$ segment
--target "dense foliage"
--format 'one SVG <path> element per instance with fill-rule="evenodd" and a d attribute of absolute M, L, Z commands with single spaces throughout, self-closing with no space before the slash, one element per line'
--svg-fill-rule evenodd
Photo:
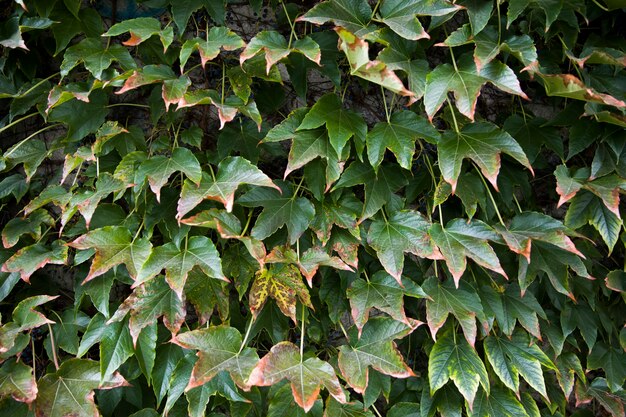
<path fill-rule="evenodd" d="M 621 0 L 330 0 L 319 2 L 184 0 L 112 1 L 6 0 L 0 12 L 0 190 L 2 245 L 0 252 L 0 416 L 80 417 L 107 416 L 329 416 L 623 416 L 626 399 L 626 271 L 621 196 L 626 190 L 626 3 Z"/>

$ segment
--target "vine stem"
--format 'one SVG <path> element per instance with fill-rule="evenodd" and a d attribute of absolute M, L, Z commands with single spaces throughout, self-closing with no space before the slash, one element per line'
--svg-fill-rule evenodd
<path fill-rule="evenodd" d="M 52 329 L 50 323 L 48 323 L 48 327 L 50 336 L 51 346 L 53 357 L 53 362 L 56 370 L 60 369 L 59 368 L 58 360 L 56 352 L 56 348 Z"/>
<path fill-rule="evenodd" d="M 383 101 L 386 118 L 387 122 L 390 123 L 390 117 L 389 110 L 387 104 L 384 87 L 383 89 L 382 85 L 380 88 L 381 90 Z"/>
<path fill-rule="evenodd" d="M 287 20 L 291 30 L 288 45 L 288 49 L 292 48 L 291 47 L 292 41 L 294 37 L 297 41 L 299 39 L 295 30 L 295 25 L 292 21 L 290 17 L 285 4 L 284 1 L 280 1 L 281 4 Z"/>
<path fill-rule="evenodd" d="M 460 130 L 459 129 L 458 124 L 455 113 L 454 109 L 448 97 L 446 97 L 446 100 L 451 112 L 455 133 L 459 134 Z"/>
<path fill-rule="evenodd" d="M 255 320 L 254 321 L 254 317 L 251 317 L 251 319 L 246 331 L 245 335 L 239 350 L 237 354 L 238 355 L 242 352 L 246 344 L 253 324 Z"/>
<path fill-rule="evenodd" d="M 302 306 L 301 328 L 300 347 L 300 362 L 302 365 L 303 361 L 304 344 L 305 332 L 305 308 L 306 307 Z"/>
<path fill-rule="evenodd" d="M 56 124 L 50 125 L 39 130 L 30 135 L 21 141 L 17 144 L 4 155 L 2 156 L 5 158 L 9 157 L 11 154 L 21 147 L 21 146 L 34 137 L 46 131 L 55 127 L 57 127 L 61 124 L 60 123 Z"/>
<path fill-rule="evenodd" d="M 38 112 L 35 112 L 30 114 L 16 120 L 15 120 L 1 128 L 0 129 L 0 133 L 1 133 L 19 123 L 30 118 L 39 114 Z"/>
<path fill-rule="evenodd" d="M 480 169 L 475 165 L 474 165 L 486 189 L 492 203 L 496 212 L 498 218 L 501 225 L 506 228 L 506 226 L 496 203 L 492 193 Z"/>

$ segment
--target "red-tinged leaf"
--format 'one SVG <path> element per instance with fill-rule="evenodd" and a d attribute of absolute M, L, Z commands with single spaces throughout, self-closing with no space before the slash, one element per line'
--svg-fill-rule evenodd
<path fill-rule="evenodd" d="M 314 309 L 311 303 L 309 292 L 303 282 L 299 271 L 295 266 L 288 264 L 278 264 L 257 272 L 256 276 L 249 294 L 249 307 L 254 317 L 257 317 L 269 297 L 273 298 L 281 311 L 285 316 L 290 317 L 296 324 L 296 302 L 298 298 L 304 306 Z"/>
<path fill-rule="evenodd" d="M 354 269 L 358 269 L 358 252 L 360 245 L 360 240 L 346 230 L 335 230 L 332 235 L 329 241 L 329 244 L 332 248 L 346 264 L 350 265 Z"/>
<path fill-rule="evenodd" d="M 343 193 L 337 202 L 332 199 L 328 199 L 316 204 L 315 209 L 316 214 L 314 219 L 310 226 L 324 247 L 335 233 L 332 232 L 334 226 L 345 230 L 356 237 L 360 237 L 360 231 L 357 222 L 357 218 L 362 211 L 363 203 L 355 197 L 353 193 Z"/>
<path fill-rule="evenodd" d="M 38 391 L 33 368 L 16 361 L 9 360 L 4 363 L 0 369 L 0 398 L 4 398 L 10 396 L 16 401 L 23 402 L 30 404 L 36 399 Z"/>
<path fill-rule="evenodd" d="M 210 382 L 220 371 L 227 371 L 238 386 L 246 391 L 250 390 L 252 383 L 248 381 L 251 374 L 259 362 L 258 355 L 254 349 L 247 347 L 242 348 L 242 337 L 237 329 L 223 325 L 221 326 L 204 328 L 179 334 L 174 338 L 173 342 L 187 349 L 197 350 L 198 360 L 193 369 L 192 374 L 186 389 L 186 391 Z"/>
<path fill-rule="evenodd" d="M 486 122 L 470 123 L 457 133 L 453 131 L 446 131 L 438 144 L 438 160 L 444 180 L 451 184 L 453 193 L 455 192 L 457 183 L 461 170 L 463 159 L 468 158 L 477 164 L 483 174 L 497 190 L 497 179 L 501 166 L 501 152 L 512 157 L 527 168 L 534 174 L 532 167 L 522 148 L 513 137 L 493 124 Z"/>
<path fill-rule="evenodd" d="M 139 69 L 134 71 L 132 75 L 125 80 L 123 87 L 114 93 L 118 94 L 122 94 L 127 91 L 146 85 L 157 83 L 166 80 L 174 80 L 178 78 L 170 67 L 165 65 L 147 65 Z"/>
<path fill-rule="evenodd" d="M 163 322 L 170 332 L 175 335 L 180 329 L 185 319 L 186 313 L 184 302 L 169 286 L 165 281 L 161 275 L 134 289 L 133 293 L 120 305 L 118 309 L 108 322 L 117 322 L 122 320 L 128 314 L 130 314 L 129 325 L 130 333 L 135 346 L 142 330 L 156 321 L 159 317 L 163 316 Z"/>
<path fill-rule="evenodd" d="M 19 302 L 13 311 L 12 316 L 12 321 L 5 324 L 0 328 L 0 353 L 8 352 L 14 345 L 17 336 L 23 332 L 48 324 L 53 324 L 54 322 L 48 319 L 41 313 L 33 309 L 38 306 L 56 299 L 58 296 L 39 295 L 27 298 Z"/>
<path fill-rule="evenodd" d="M 240 65 L 243 66 L 244 62 L 253 57 L 261 52 L 265 52 L 266 66 L 266 73 L 269 75 L 271 68 L 279 61 L 287 56 L 293 51 L 302 53 L 306 57 L 320 66 L 321 52 L 318 44 L 307 36 L 296 40 L 289 45 L 284 36 L 275 31 L 261 31 L 254 37 L 250 41 L 240 56 Z"/>
<path fill-rule="evenodd" d="M 51 186 L 47 187 L 24 207 L 24 214 L 28 215 L 34 211 L 46 205 L 51 203 L 63 209 L 67 205 L 73 193 L 67 191 L 63 186 L 53 185 Z"/>
<path fill-rule="evenodd" d="M 390 318 L 380 317 L 368 321 L 359 338 L 356 331 L 349 332 L 350 344 L 339 347 L 338 365 L 350 386 L 358 393 L 364 393 L 368 383 L 369 366 L 382 373 L 397 378 L 407 378 L 416 375 L 405 362 L 395 344 L 394 340 L 403 338 L 412 332 L 422 323 L 416 320 L 410 319 L 408 324 L 401 323 Z"/>
<path fill-rule="evenodd" d="M 173 26 L 169 26 L 161 30 L 161 22 L 157 19 L 150 17 L 139 17 L 141 18 L 128 19 L 114 25 L 105 33 L 101 36 L 117 36 L 129 32 L 131 37 L 122 44 L 128 46 L 136 46 L 156 34 L 160 39 L 165 52 L 174 40 Z"/>
<path fill-rule="evenodd" d="M 87 282 L 98 276 L 103 274 L 117 265 L 121 264 L 125 264 L 129 273 L 132 278 L 136 278 L 139 271 L 150 254 L 152 246 L 146 238 L 134 239 L 130 232 L 126 227 L 120 226 L 108 226 L 91 231 L 71 242 L 67 245 L 80 250 L 95 249 L 95 255 L 88 274 L 83 283 Z"/>
<path fill-rule="evenodd" d="M 228 212 L 232 211 L 234 200 L 234 195 L 238 187 L 244 184 L 275 188 L 280 191 L 278 187 L 271 179 L 255 166 L 245 159 L 241 157 L 230 157 L 221 161 L 218 167 L 217 175 L 213 177 L 206 173 L 203 173 L 199 186 L 187 181 L 184 183 L 177 210 L 177 218 L 180 219 L 205 199 L 210 199 L 218 201 L 224 204 Z"/>
<path fill-rule="evenodd" d="M 176 104 L 180 108 L 187 105 L 185 97 L 188 87 L 192 84 L 190 79 L 186 74 L 179 77 L 180 78 L 164 80 L 162 88 L 162 96 L 165 106 L 166 111 L 168 111 L 171 104 Z"/>
<path fill-rule="evenodd" d="M 221 49 L 228 51 L 236 50 L 245 46 L 245 42 L 235 33 L 225 27 L 218 27 L 214 26 L 208 31 L 205 39 L 195 38 L 186 40 L 181 49 L 180 54 L 180 67 L 181 73 L 184 72 L 184 68 L 189 58 L 194 51 L 198 49 L 200 56 L 203 69 L 207 62 L 212 60 L 217 57 Z"/>
<path fill-rule="evenodd" d="M 459 288 L 454 288 L 450 285 L 446 284 L 440 285 L 435 278 L 430 278 L 421 285 L 423 289 L 429 297 L 426 304 L 426 313 L 428 325 L 434 340 L 439 329 L 443 327 L 450 313 L 457 319 L 463 330 L 466 339 L 471 346 L 474 346 L 477 333 L 476 318 L 478 318 L 482 323 L 486 323 L 487 319 L 484 313 L 481 301 L 475 290 L 471 287 L 463 283 Z"/>
<path fill-rule="evenodd" d="M 48 264 L 62 265 L 66 263 L 68 252 L 65 242 L 58 240 L 53 242 L 50 248 L 39 242 L 33 245 L 25 247 L 19 250 L 5 262 L 2 264 L 1 272 L 14 272 L 19 273 L 22 280 L 30 283 L 30 276 L 36 271 Z"/>
<path fill-rule="evenodd" d="M 249 384 L 259 386 L 270 386 L 284 379 L 289 380 L 296 403 L 307 412 L 312 408 L 323 385 L 338 402 L 345 403 L 347 399 L 340 385 L 332 366 L 316 357 L 304 360 L 297 346 L 289 342 L 281 342 L 272 347 L 271 351 L 261 359 L 250 375 Z"/>
<path fill-rule="evenodd" d="M 430 235 L 439 248 L 454 279 L 456 286 L 465 271 L 467 263 L 466 258 L 469 257 L 479 265 L 498 273 L 507 278 L 506 272 L 502 268 L 497 256 L 489 244 L 488 240 L 494 241 L 500 239 L 494 230 L 486 224 L 478 220 L 473 220 L 469 223 L 461 219 L 453 219 L 444 228 L 438 223 L 433 224 L 430 229 Z"/>
<path fill-rule="evenodd" d="M 428 298 L 428 296 L 421 287 L 409 280 L 405 280 L 403 287 L 391 276 L 383 271 L 377 271 L 369 280 L 357 279 L 353 282 L 346 292 L 351 308 L 351 314 L 360 336 L 364 326 L 368 321 L 371 309 L 375 308 L 388 314 L 396 320 L 403 323 L 408 326 L 411 325 L 411 320 L 406 315 L 404 308 L 404 296 L 416 298 Z"/>
<path fill-rule="evenodd" d="M 584 168 L 577 170 L 572 177 L 568 169 L 565 165 L 559 165 L 555 171 L 555 175 L 557 182 L 557 186 L 556 190 L 560 197 L 557 207 L 573 198 L 581 189 L 587 190 L 598 196 L 603 202 L 605 206 L 619 218 L 621 216 L 619 211 L 620 193 L 626 193 L 626 180 L 613 174 L 604 176 L 596 179 L 591 178 L 589 168 Z"/>
<path fill-rule="evenodd" d="M 136 173 L 136 177 L 141 183 L 146 176 L 151 189 L 155 194 L 160 203 L 160 190 L 168 181 L 171 175 L 176 172 L 182 172 L 192 181 L 198 186 L 202 178 L 202 171 L 199 163 L 193 152 L 186 148 L 179 148 L 174 149 L 170 157 L 159 155 L 153 156 L 141 163 Z"/>
<path fill-rule="evenodd" d="M 594 89 L 584 84 L 580 79 L 573 75 L 569 74 L 546 75 L 539 73 L 544 83 L 544 87 L 548 96 L 556 96 L 570 98 L 583 101 L 603 104 L 616 107 L 622 109 L 626 109 L 626 102 L 618 99 L 608 94 L 599 93 Z"/>
<path fill-rule="evenodd" d="M 94 389 L 111 389 L 129 385 L 127 381 L 117 372 L 101 381 L 99 363 L 95 361 L 83 359 L 71 359 L 62 363 L 56 372 L 45 375 L 39 382 L 39 392 L 34 403 L 35 412 L 38 417 L 92 417 L 100 415 L 94 400 Z"/>
<path fill-rule="evenodd" d="M 300 256 L 292 249 L 285 247 L 277 247 L 273 249 L 269 255 L 265 258 L 265 262 L 270 263 L 288 263 L 297 265 L 310 287 L 312 287 L 312 280 L 320 266 L 328 266 L 336 269 L 343 270 L 352 271 L 352 268 L 346 264 L 339 258 L 330 255 L 322 248 L 318 246 L 314 246 L 306 251 Z"/>
<path fill-rule="evenodd" d="M 170 286 L 181 298 L 187 275 L 192 268 L 197 266 L 209 276 L 229 282 L 223 273 L 219 254 L 212 241 L 203 236 L 195 236 L 188 239 L 183 247 L 179 248 L 172 242 L 153 249 L 137 276 L 133 288 L 151 279 L 165 269 L 167 282 Z"/>

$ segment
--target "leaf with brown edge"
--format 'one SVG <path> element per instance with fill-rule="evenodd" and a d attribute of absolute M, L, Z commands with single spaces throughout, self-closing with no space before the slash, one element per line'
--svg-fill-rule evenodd
<path fill-rule="evenodd" d="M 12 314 L 12 321 L 4 324 L 0 329 L 0 353 L 8 352 L 13 346 L 18 335 L 25 331 L 30 330 L 48 324 L 53 324 L 54 322 L 48 319 L 41 313 L 33 309 L 38 306 L 56 299 L 58 296 L 39 295 L 27 298 L 18 303 Z"/>
<path fill-rule="evenodd" d="M 250 41 L 240 56 L 240 65 L 243 66 L 244 62 L 258 54 L 264 51 L 266 62 L 266 71 L 269 76 L 271 68 L 279 61 L 293 52 L 298 52 L 304 55 L 308 59 L 320 65 L 321 53 L 319 45 L 308 36 L 296 40 L 289 44 L 283 35 L 275 31 L 261 31 L 254 37 Z"/>
<path fill-rule="evenodd" d="M 371 309 L 375 308 L 388 314 L 394 319 L 407 325 L 411 325 L 411 320 L 405 314 L 403 296 L 418 298 L 428 298 L 428 295 L 416 284 L 410 280 L 405 280 L 403 287 L 390 275 L 383 271 L 378 271 L 368 280 L 358 279 L 354 280 L 346 292 L 347 297 L 350 300 L 351 312 L 352 317 L 359 332 L 359 338 L 364 326 L 368 321 Z"/>
<path fill-rule="evenodd" d="M 242 337 L 238 330 L 225 325 L 220 325 L 191 331 L 179 334 L 174 338 L 173 342 L 187 349 L 197 350 L 198 360 L 193 369 L 186 391 L 209 382 L 221 371 L 227 371 L 238 386 L 248 392 L 252 384 L 248 382 L 250 375 L 257 365 L 259 360 L 256 350 L 248 347 L 242 348 Z"/>
<path fill-rule="evenodd" d="M 200 164 L 191 150 L 179 147 L 174 150 L 170 157 L 159 155 L 153 156 L 142 162 L 136 173 L 136 180 L 142 183 L 147 178 L 151 189 L 157 197 L 157 201 L 160 202 L 160 190 L 168 181 L 171 175 L 177 172 L 181 172 L 198 186 L 202 178 L 202 173 Z"/>
<path fill-rule="evenodd" d="M 103 274 L 112 268 L 120 264 L 124 263 L 131 277 L 135 278 L 151 252 L 152 246 L 148 239 L 143 238 L 134 240 L 128 228 L 123 226 L 107 226 L 102 228 L 91 231 L 69 243 L 68 246 L 81 250 L 95 249 L 95 255 L 88 274 L 83 282 L 87 282 L 98 276 Z"/>
<path fill-rule="evenodd" d="M 34 374 L 34 370 L 30 367 L 18 361 L 9 360 L 4 363 L 0 369 L 0 399 L 10 396 L 15 400 L 20 402 L 31 403 L 36 399 L 38 390 Z"/>
<path fill-rule="evenodd" d="M 307 412 L 312 408 L 319 395 L 322 385 L 338 401 L 344 404 L 347 400 L 332 366 L 316 357 L 309 358 L 305 360 L 300 354 L 298 346 L 286 341 L 274 345 L 269 353 L 262 358 L 252 372 L 248 381 L 249 385 L 262 386 L 270 386 L 284 379 L 289 380 L 294 398 L 297 404 Z"/>
<path fill-rule="evenodd" d="M 501 166 L 501 153 L 507 154 L 534 173 L 527 156 L 517 141 L 509 134 L 492 123 L 484 122 L 477 122 L 466 125 L 458 133 L 450 130 L 445 132 L 438 144 L 438 160 L 443 177 L 452 187 L 452 191 L 454 195 L 464 159 L 469 158 L 474 162 L 496 190 L 498 190 L 497 179 Z"/>
<path fill-rule="evenodd" d="M 206 33 L 206 39 L 196 38 L 186 40 L 181 48 L 180 55 L 180 67 L 181 73 L 184 72 L 184 67 L 192 53 L 196 50 L 199 51 L 202 67 L 204 68 L 207 62 L 217 57 L 221 49 L 228 51 L 236 50 L 245 46 L 245 42 L 235 33 L 226 27 L 218 27 L 214 26 Z"/>
<path fill-rule="evenodd" d="M 161 22 L 157 19 L 150 17 L 139 17 L 141 18 L 128 19 L 114 25 L 105 33 L 101 36 L 113 37 L 128 32 L 130 33 L 130 38 L 122 43 L 123 45 L 130 46 L 136 46 L 156 34 L 160 39 L 165 52 L 173 41 L 174 37 L 173 27 L 169 26 L 161 30 Z"/>
<path fill-rule="evenodd" d="M 37 241 L 41 238 L 44 226 L 52 227 L 55 222 L 54 220 L 47 210 L 41 209 L 33 212 L 27 217 L 16 217 L 8 221 L 2 230 L 2 242 L 4 247 L 7 248 L 13 247 L 20 240 L 23 235 L 28 235 Z"/>
<path fill-rule="evenodd" d="M 66 263 L 68 251 L 64 241 L 58 240 L 53 242 L 50 248 L 39 242 L 33 245 L 22 248 L 10 257 L 7 261 L 2 264 L 1 272 L 16 272 L 20 274 L 21 279 L 26 282 L 30 282 L 30 276 L 35 272 L 48 264 L 62 265 Z"/>
<path fill-rule="evenodd" d="M 557 182 L 556 190 L 560 197 L 557 207 L 570 200 L 582 189 L 588 190 L 600 198 L 606 207 L 619 218 L 621 217 L 619 209 L 620 197 L 620 193 L 626 192 L 626 180 L 614 174 L 604 176 L 596 179 L 592 178 L 589 168 L 583 168 L 576 170 L 572 176 L 565 165 L 559 165 L 555 170 L 555 175 Z"/>
<path fill-rule="evenodd" d="M 416 320 L 408 319 L 408 324 L 402 323 L 387 317 L 377 317 L 367 321 L 359 338 L 354 328 L 348 333 L 350 343 L 339 348 L 338 364 L 341 371 L 349 385 L 358 393 L 364 393 L 368 383 L 368 373 L 370 366 L 380 372 L 398 378 L 406 378 L 416 375 L 405 362 L 403 357 L 396 347 L 394 340 L 402 338 L 409 334 L 422 323 Z"/>
<path fill-rule="evenodd" d="M 369 55 L 369 46 L 368 42 L 356 36 L 349 31 L 340 27 L 336 27 L 335 30 L 340 37 L 339 48 L 345 53 L 351 68 L 351 74 L 380 85 L 401 96 L 409 97 L 409 104 L 415 101 L 415 94 L 406 88 L 400 78 L 384 62 L 376 60 L 370 62 Z"/>
<path fill-rule="evenodd" d="M 287 263 L 297 265 L 300 271 L 307 281 L 309 287 L 312 287 L 312 279 L 317 272 L 320 266 L 328 266 L 336 269 L 343 270 L 352 271 L 352 268 L 339 258 L 330 255 L 321 247 L 315 246 L 310 248 L 299 256 L 294 250 L 288 247 L 275 247 L 265 259 L 266 263 Z"/>
<path fill-rule="evenodd" d="M 177 209 L 177 218 L 180 219 L 204 200 L 209 199 L 218 201 L 224 204 L 228 212 L 232 211 L 234 200 L 234 195 L 238 187 L 244 184 L 275 188 L 280 191 L 279 187 L 273 183 L 271 179 L 255 166 L 245 159 L 241 157 L 229 157 L 219 162 L 217 175 L 213 177 L 206 173 L 203 173 L 199 186 L 187 181 L 184 183 Z"/>
<path fill-rule="evenodd" d="M 94 389 L 111 389 L 129 385 L 122 375 L 117 372 L 101 380 L 99 363 L 93 360 L 81 359 L 70 359 L 63 362 L 57 371 L 46 375 L 39 381 L 39 391 L 34 404 L 35 412 L 38 417 L 92 417 L 100 415 L 94 400 Z"/>
<path fill-rule="evenodd" d="M 594 89 L 588 86 L 576 76 L 569 74 L 562 74 L 548 75 L 537 73 L 543 81 L 547 96 L 556 96 L 570 98 L 583 101 L 604 104 L 622 109 L 626 109 L 626 102 L 618 99 L 608 94 L 599 93 Z"/>
<path fill-rule="evenodd" d="M 300 273 L 294 265 L 286 264 L 278 264 L 257 272 L 256 276 L 249 294 L 249 307 L 255 319 L 269 297 L 273 298 L 281 311 L 285 316 L 290 317 L 296 324 L 296 302 L 298 298 L 301 303 L 309 308 L 313 309 L 308 290 L 302 281 Z"/>
<path fill-rule="evenodd" d="M 135 288 L 132 294 L 119 306 L 117 310 L 108 322 L 117 322 L 123 320 L 126 315 L 130 313 L 129 325 L 130 333 L 135 346 L 142 330 L 156 321 L 159 317 L 163 316 L 163 321 L 167 329 L 173 334 L 178 333 L 185 319 L 186 313 L 184 299 L 181 299 L 170 287 L 162 276 L 158 276 L 142 285 Z"/>

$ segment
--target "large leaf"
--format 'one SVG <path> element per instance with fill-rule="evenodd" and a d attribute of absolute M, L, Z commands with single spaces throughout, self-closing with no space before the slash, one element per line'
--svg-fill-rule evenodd
<path fill-rule="evenodd" d="M 438 160 L 443 177 L 452 187 L 454 193 L 461 170 L 463 159 L 469 158 L 478 166 L 485 177 L 490 181 L 494 188 L 498 189 L 497 179 L 501 165 L 501 152 L 509 155 L 533 172 L 532 168 L 523 150 L 514 138 L 504 131 L 499 129 L 496 125 L 486 122 L 479 122 L 466 125 L 460 132 L 446 131 L 438 144 Z"/>
<path fill-rule="evenodd" d="M 334 370 L 328 363 L 321 360 L 316 357 L 304 359 L 301 355 L 298 347 L 290 342 L 280 342 L 272 347 L 269 353 L 262 358 L 252 372 L 249 379 L 249 385 L 266 386 L 272 385 L 284 379 L 289 380 L 296 403 L 307 412 L 312 408 L 318 397 L 321 387 L 323 385 L 338 402 L 345 403 L 347 399 L 339 383 Z"/>
<path fill-rule="evenodd" d="M 351 387 L 358 393 L 363 393 L 368 386 L 369 366 L 382 373 L 397 378 L 405 378 L 416 375 L 404 361 L 402 356 L 396 347 L 394 340 L 403 338 L 409 334 L 421 323 L 412 319 L 408 320 L 409 325 L 384 317 L 380 317 L 369 320 L 358 338 L 356 330 L 350 333 L 350 344 L 339 347 L 338 363 L 342 373 Z"/>
<path fill-rule="evenodd" d="M 94 401 L 94 389 L 111 389 L 127 385 L 126 381 L 118 372 L 101 381 L 98 362 L 82 359 L 71 359 L 62 363 L 56 372 L 45 375 L 39 382 L 39 391 L 35 404 L 36 415 L 43 417 L 65 417 L 69 416 L 84 417 L 93 417 L 100 414 Z"/>
<path fill-rule="evenodd" d="M 63 55 L 63 61 L 61 65 L 61 77 L 67 76 L 72 69 L 82 62 L 87 70 L 97 79 L 100 80 L 104 71 L 114 62 L 119 62 L 123 70 L 128 70 L 136 68 L 136 64 L 126 48 L 120 45 L 115 44 L 104 47 L 101 39 L 95 38 L 87 38 L 68 48 Z"/>
<path fill-rule="evenodd" d="M 366 280 L 358 279 L 354 281 L 346 292 L 346 295 L 350 301 L 351 311 L 352 317 L 359 332 L 360 336 L 364 326 L 367 322 L 372 308 L 375 308 L 388 314 L 396 320 L 410 326 L 412 321 L 405 314 L 403 297 L 406 296 L 417 298 L 424 298 L 428 297 L 424 290 L 410 280 L 405 280 L 403 287 L 390 275 L 382 271 L 378 271 L 371 278 Z"/>
<path fill-rule="evenodd" d="M 4 324 L 0 329 L 0 353 L 4 353 L 8 351 L 14 346 L 16 339 L 20 333 L 29 330 L 48 324 L 55 323 L 48 319 L 41 313 L 33 309 L 58 297 L 44 295 L 40 295 L 27 298 L 19 302 L 13 311 L 12 317 L 12 321 Z"/>
<path fill-rule="evenodd" d="M 29 282 L 30 276 L 36 271 L 48 264 L 62 265 L 66 263 L 68 254 L 67 248 L 62 241 L 59 240 L 54 242 L 48 247 L 41 243 L 37 243 L 33 245 L 25 247 L 19 250 L 5 262 L 2 265 L 1 272 L 19 273 L 22 280 Z"/>
<path fill-rule="evenodd" d="M 127 46 L 136 46 L 145 41 L 156 34 L 160 39 L 165 52 L 169 46 L 173 41 L 174 36 L 172 27 L 170 26 L 165 29 L 161 29 L 161 22 L 155 18 L 145 17 L 128 19 L 114 25 L 105 33 L 101 36 L 116 36 L 125 33 L 130 33 L 130 38 L 122 43 Z"/>
<path fill-rule="evenodd" d="M 137 277 L 138 272 L 150 254 L 151 248 L 150 242 L 146 238 L 136 239 L 135 240 L 127 228 L 122 226 L 109 226 L 91 231 L 69 243 L 68 245 L 79 250 L 95 249 L 95 255 L 88 274 L 84 282 L 87 282 L 98 276 L 103 274 L 117 265 L 121 264 L 125 264 L 131 277 Z"/>
<path fill-rule="evenodd" d="M 494 230 L 486 224 L 478 220 L 467 222 L 461 219 L 454 219 L 447 224 L 445 228 L 436 223 L 431 226 L 430 233 L 434 242 L 439 248 L 449 270 L 452 275 L 457 286 L 461 277 L 465 271 L 468 257 L 481 266 L 507 277 L 506 272 L 502 269 L 498 257 L 487 241 L 497 241 L 498 237 Z"/>
<path fill-rule="evenodd" d="M 380 261 L 386 271 L 390 274 L 400 283 L 404 264 L 404 253 L 411 253 L 420 257 L 434 259 L 441 259 L 441 255 L 428 234 L 431 223 L 417 211 L 404 210 L 395 213 L 387 219 L 373 221 L 368 232 L 368 244 L 375 250 Z"/>
<path fill-rule="evenodd" d="M 372 11 L 369 5 L 365 2 L 350 0 L 329 0 L 315 5 L 312 9 L 308 10 L 304 15 L 297 19 L 307 21 L 319 25 L 332 21 L 335 25 L 343 27 L 358 35 L 362 35 L 366 34 L 375 28 L 370 26 L 370 22 L 372 15 Z"/>
<path fill-rule="evenodd" d="M 180 199 L 178 203 L 177 216 L 180 219 L 205 199 L 210 199 L 218 201 L 224 204 L 228 212 L 232 211 L 234 200 L 234 194 L 238 187 L 245 184 L 268 187 L 279 189 L 270 178 L 255 166 L 245 159 L 241 157 L 230 157 L 221 161 L 218 167 L 218 172 L 215 177 L 203 172 L 199 186 L 186 181 L 183 187 Z"/>
<path fill-rule="evenodd" d="M 180 62 L 181 72 L 183 72 L 185 66 L 190 56 L 195 50 L 199 51 L 202 67 L 204 68 L 207 62 L 212 60 L 217 57 L 221 49 L 228 51 L 235 50 L 241 48 L 245 45 L 244 41 L 235 33 L 225 27 L 218 27 L 214 26 L 207 32 L 206 39 L 195 38 L 186 40 L 181 49 L 180 54 Z"/>
<path fill-rule="evenodd" d="M 468 403 L 471 410 L 480 383 L 488 396 L 490 389 L 489 377 L 482 361 L 476 352 L 467 342 L 464 338 L 460 337 L 451 329 L 442 334 L 433 347 L 429 356 L 428 373 L 431 395 L 441 388 L 451 379 Z"/>
<path fill-rule="evenodd" d="M 151 189 L 157 196 L 157 201 L 160 201 L 160 190 L 168 181 L 170 176 L 176 172 L 181 172 L 198 186 L 202 178 L 202 173 L 199 162 L 192 152 L 186 148 L 175 148 L 170 157 L 160 155 L 154 156 L 142 162 L 136 174 L 136 178 L 143 183 L 144 178 L 147 178 Z"/>
<path fill-rule="evenodd" d="M 293 51 L 302 53 L 305 57 L 319 65 L 321 57 L 321 52 L 318 44 L 309 37 L 304 37 L 292 42 L 288 43 L 284 36 L 275 31 L 261 31 L 251 39 L 240 56 L 240 64 L 243 66 L 244 62 L 261 52 L 265 52 L 266 66 L 266 73 L 269 75 L 271 68 L 279 61 L 287 56 Z"/>
<path fill-rule="evenodd" d="M 118 322 L 109 323 L 104 330 L 100 344 L 100 370 L 102 381 L 111 376 L 134 354 L 133 345 L 133 341 L 130 334 L 127 320 Z"/>
<path fill-rule="evenodd" d="M 41 238 L 43 225 L 50 227 L 54 225 L 54 220 L 46 210 L 36 210 L 27 217 L 17 217 L 8 221 L 2 231 L 2 243 L 5 248 L 9 248 L 13 246 L 19 241 L 22 236 L 26 234 L 30 235 L 33 239 L 38 240 Z"/>
<path fill-rule="evenodd" d="M 215 327 L 204 328 L 176 335 L 174 342 L 187 349 L 197 350 L 198 360 L 195 365 L 188 385 L 188 389 L 200 386 L 211 381 L 220 371 L 227 371 L 238 386 L 248 391 L 251 385 L 255 385 L 252 381 L 248 382 L 251 373 L 259 361 L 258 355 L 254 349 L 242 346 L 241 334 L 234 328 L 222 325 Z"/>
<path fill-rule="evenodd" d="M 473 409 L 468 410 L 468 414 L 472 417 L 512 416 L 526 417 L 530 417 L 523 405 L 520 402 L 511 392 L 505 389 L 494 387 L 489 394 L 480 391 L 475 401 Z"/>
<path fill-rule="evenodd" d="M 544 75 L 540 73 L 539 74 L 543 81 L 547 96 L 556 96 L 570 98 L 590 102 L 598 103 L 615 107 L 622 109 L 626 109 L 626 102 L 608 94 L 600 93 L 588 86 L 582 81 L 574 75 L 568 74 Z"/>

